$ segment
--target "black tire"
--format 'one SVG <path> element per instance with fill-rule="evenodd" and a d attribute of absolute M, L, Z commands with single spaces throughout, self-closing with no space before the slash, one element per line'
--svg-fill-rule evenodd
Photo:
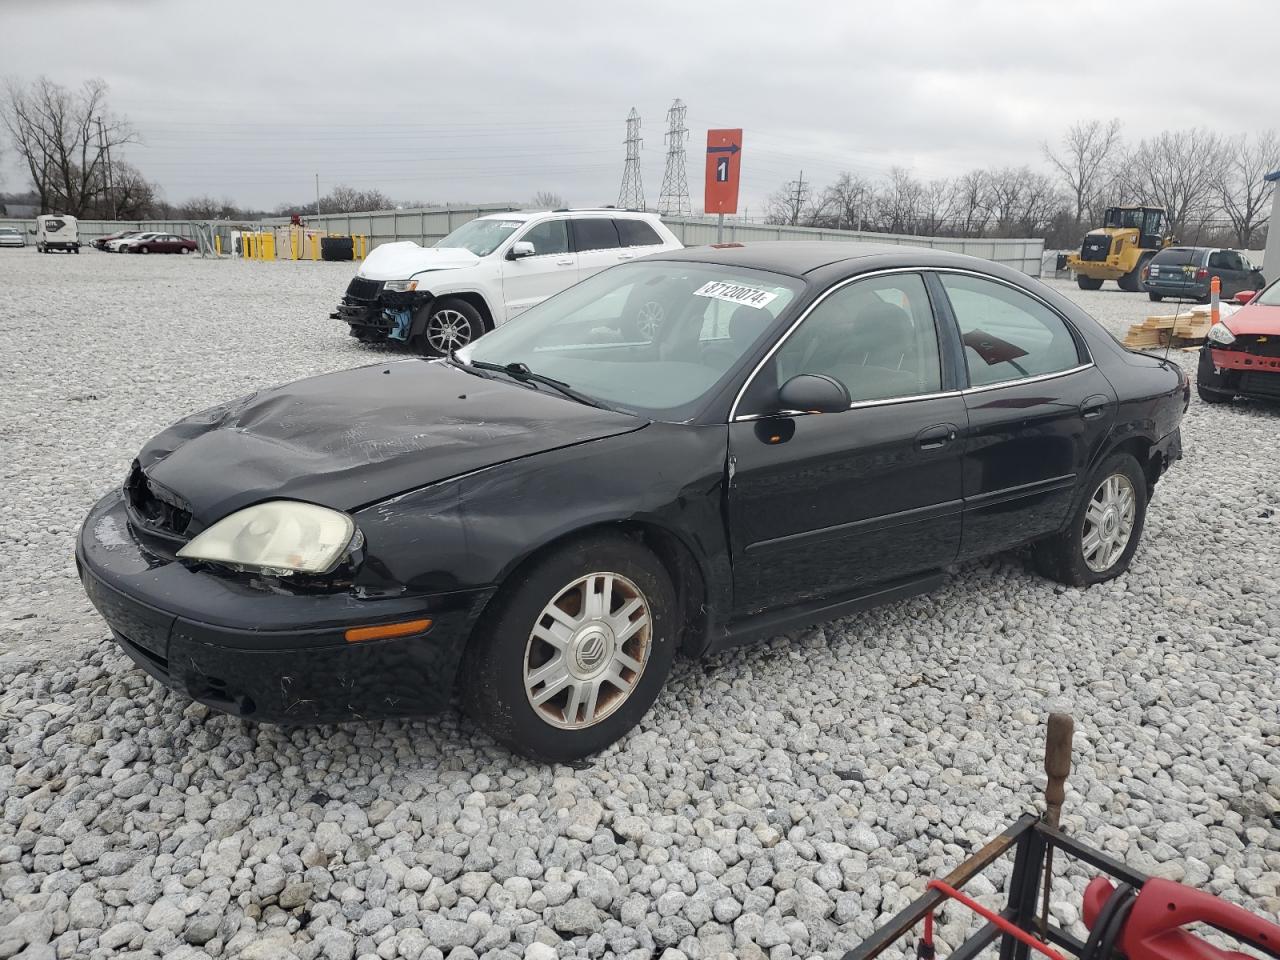
<path fill-rule="evenodd" d="M 327 261 L 352 261 L 354 257 L 354 252 L 353 238 L 348 237 L 322 237 L 320 242 L 321 246 L 321 259 Z"/>
<path fill-rule="evenodd" d="M 1068 526 L 1061 532 L 1036 543 L 1033 548 L 1033 557 L 1037 570 L 1046 577 L 1071 586 L 1084 587 L 1116 577 L 1127 569 L 1141 539 L 1148 500 L 1146 479 L 1137 460 L 1128 453 L 1118 452 L 1110 455 L 1095 469 L 1079 495 Z M 1127 480 L 1132 491 L 1134 511 L 1130 533 L 1121 553 L 1103 569 L 1095 570 L 1086 561 L 1084 544 L 1085 527 L 1092 501 L 1106 480 L 1118 476 Z"/>
<path fill-rule="evenodd" d="M 1083 290 L 1091 290 L 1095 291 L 1101 289 L 1104 282 L 1100 279 L 1091 278 L 1078 274 L 1076 278 L 1078 287 Z"/>
<path fill-rule="evenodd" d="M 424 356 L 437 357 L 447 355 L 450 346 L 456 350 L 482 336 L 487 328 L 479 311 L 467 301 L 457 298 L 443 298 L 424 307 L 428 315 L 421 332 L 416 339 L 417 350 Z"/>
<path fill-rule="evenodd" d="M 1202 402 L 1213 405 L 1228 403 L 1233 398 L 1228 394 L 1211 389 L 1205 387 L 1197 383 L 1197 395 Z"/>
<path fill-rule="evenodd" d="M 149 254 L 151 251 L 149 247 L 144 245 L 138 248 L 137 252 L 144 254 Z"/>
<path fill-rule="evenodd" d="M 1164 296 L 1152 292 L 1148 292 L 1149 299 L 1153 302 L 1162 302 Z"/>
<path fill-rule="evenodd" d="M 480 620 L 463 660 L 459 678 L 465 710 L 495 738 L 518 752 L 543 762 L 567 762 L 593 755 L 621 738 L 641 720 L 662 688 L 676 650 L 678 623 L 675 594 L 668 574 L 658 558 L 640 544 L 618 535 L 593 535 L 572 541 L 524 564 L 509 577 Z M 553 625 L 543 610 L 562 595 L 574 599 L 566 587 L 593 573 L 616 575 L 615 584 L 635 588 L 648 606 L 650 627 L 647 642 L 647 657 L 628 694 L 616 697 L 600 720 L 585 724 L 584 706 L 573 710 L 585 725 L 572 729 L 556 725 L 554 714 L 566 717 L 571 687 L 567 687 L 536 708 L 525 688 L 526 661 L 544 649 L 530 635 L 537 624 Z M 534 669 L 548 664 L 558 656 L 611 656 L 584 647 L 580 641 L 573 654 L 563 653 L 530 665 Z M 616 686 L 600 680 L 601 695 L 620 692 Z"/>

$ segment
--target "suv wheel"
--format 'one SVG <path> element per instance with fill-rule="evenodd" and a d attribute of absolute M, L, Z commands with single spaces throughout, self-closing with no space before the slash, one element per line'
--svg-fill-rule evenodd
<path fill-rule="evenodd" d="M 1085 485 L 1083 498 L 1077 506 L 1067 529 L 1034 545 L 1033 554 L 1037 568 L 1045 576 L 1069 585 L 1083 587 L 1114 578 L 1126 570 L 1139 543 L 1144 526 L 1147 498 L 1146 480 L 1137 460 L 1128 453 L 1113 453 L 1102 462 Z"/>
<path fill-rule="evenodd" d="M 421 336 L 420 347 L 423 354 L 429 356 L 447 356 L 451 351 L 460 349 L 479 337 L 485 332 L 484 322 L 476 308 L 464 300 L 447 298 L 431 304 L 428 308 L 429 314 Z"/>
<path fill-rule="evenodd" d="M 463 700 L 469 713 L 492 735 L 523 754 L 542 761 L 567 762 L 594 754 L 620 738 L 643 717 L 661 690 L 675 653 L 676 600 L 669 576 L 658 558 L 634 540 L 616 536 L 595 536 L 572 542 L 541 557 L 512 574 L 478 625 L 461 670 Z"/>

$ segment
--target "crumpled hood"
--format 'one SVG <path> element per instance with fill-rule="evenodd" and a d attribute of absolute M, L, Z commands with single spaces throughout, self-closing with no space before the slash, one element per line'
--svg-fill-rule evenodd
<path fill-rule="evenodd" d="M 424 248 L 411 240 L 380 245 L 372 251 L 359 267 L 357 276 L 375 280 L 390 280 L 407 279 L 421 272 L 469 267 L 480 263 L 480 258 L 468 250 L 459 248 Z"/>
<path fill-rule="evenodd" d="M 154 437 L 137 457 L 147 476 L 187 502 L 193 512 L 193 533 L 244 506 L 270 499 L 296 499 L 350 511 L 423 486 L 506 461 L 639 429 L 647 420 L 580 404 L 543 389 L 536 390 L 506 380 L 480 378 L 441 363 L 415 359 L 384 363 L 311 378 L 261 392 L 185 418 Z"/>
<path fill-rule="evenodd" d="M 1237 336 L 1247 335 L 1268 336 L 1280 336 L 1280 306 L 1250 303 L 1244 306 L 1229 316 L 1224 316 L 1223 321 L 1230 331 Z"/>

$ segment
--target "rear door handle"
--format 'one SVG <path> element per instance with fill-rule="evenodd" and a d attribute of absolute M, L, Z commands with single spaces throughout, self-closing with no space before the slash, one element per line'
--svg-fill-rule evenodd
<path fill-rule="evenodd" d="M 618 260 L 627 260 L 635 258 L 636 254 L 632 253 L 622 253 L 618 255 Z"/>
<path fill-rule="evenodd" d="M 556 261 L 556 264 L 562 266 L 572 266 L 573 264 L 572 259 L 565 259 L 563 260 Z"/>
<path fill-rule="evenodd" d="M 958 429 L 952 424 L 946 423 L 923 429 L 916 436 L 916 446 L 923 451 L 940 449 L 956 439 Z"/>
<path fill-rule="evenodd" d="M 1086 398 L 1080 405 L 1081 413 L 1084 419 L 1096 419 L 1103 416 L 1107 411 L 1110 404 L 1110 398 L 1103 395 L 1096 395 Z"/>

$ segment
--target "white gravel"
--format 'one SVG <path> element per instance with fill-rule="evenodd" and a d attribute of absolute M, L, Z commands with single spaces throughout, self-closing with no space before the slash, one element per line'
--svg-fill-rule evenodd
<path fill-rule="evenodd" d="M 3 586 L 0 595 L 0 957 L 464 958 L 837 956 L 1038 799 L 1044 714 L 1066 707 L 1077 717 L 1076 758 L 1064 815 L 1068 829 L 1136 867 L 1188 881 L 1272 915 L 1280 913 L 1280 444 L 1280 411 L 1258 405 L 1193 406 L 1183 425 L 1187 459 L 1161 484 L 1130 574 L 1084 592 L 1041 581 L 1014 555 L 960 567 L 941 592 L 801 632 L 704 663 L 682 662 L 639 731 L 581 768 L 532 766 L 496 747 L 452 712 L 431 720 L 293 730 L 245 725 L 165 692 L 114 649 L 75 580 L 71 537 L 94 498 L 120 479 L 140 444 L 180 414 L 273 382 L 364 362 L 370 355 L 326 317 L 351 272 L 350 265 L 220 262 L 173 257 L 43 256 L 0 250 Z M 1060 285 L 1119 331 L 1149 311 L 1143 297 Z M 1052 909 L 1062 922 L 1077 922 L 1082 873 L 1059 864 Z M 994 903 L 1008 870 L 1000 869 L 974 887 Z M 957 943 L 964 917 L 948 910 L 940 938 Z"/>

